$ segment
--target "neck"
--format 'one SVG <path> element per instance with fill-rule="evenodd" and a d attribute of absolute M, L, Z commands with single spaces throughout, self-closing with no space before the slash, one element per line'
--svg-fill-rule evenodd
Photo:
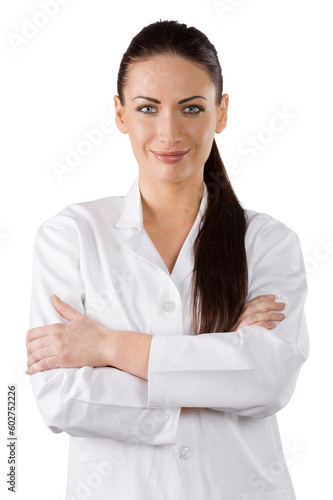
<path fill-rule="evenodd" d="M 152 179 L 147 180 L 139 177 L 139 187 L 141 195 L 141 199 L 143 215 L 143 223 L 158 225 L 166 227 L 171 225 L 174 229 L 186 226 L 193 223 L 198 213 L 200 206 L 204 190 L 204 180 L 189 180 L 182 182 L 169 182 Z"/>

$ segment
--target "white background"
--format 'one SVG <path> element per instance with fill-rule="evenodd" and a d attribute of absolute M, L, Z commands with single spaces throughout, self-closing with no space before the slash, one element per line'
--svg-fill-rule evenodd
<path fill-rule="evenodd" d="M 1 2 L 1 84 L 0 101 L 1 132 L 0 239 L 1 321 L 0 498 L 14 498 L 7 490 L 7 384 L 17 384 L 18 399 L 17 484 L 16 500 L 63 500 L 66 488 L 68 437 L 65 433 L 53 434 L 45 425 L 35 403 L 26 369 L 25 337 L 29 318 L 32 247 L 37 227 L 69 204 L 114 195 L 125 195 L 139 170 L 127 137 L 114 128 L 78 165 L 60 179 L 53 168 L 54 162 L 64 162 L 69 147 L 75 148 L 85 138 L 83 130 L 92 131 L 104 119 L 114 120 L 114 97 L 120 60 L 131 40 L 144 26 L 161 19 L 174 19 L 196 27 L 205 33 L 217 49 L 224 79 L 224 92 L 229 94 L 229 118 L 226 130 L 215 137 L 235 191 L 244 207 L 269 214 L 285 223 L 299 235 L 306 265 L 309 290 L 306 311 L 311 346 L 310 357 L 301 370 L 296 390 L 290 402 L 278 415 L 282 440 L 298 500 L 329 498 L 332 493 L 332 428 L 331 417 L 332 379 L 331 365 L 332 333 L 331 323 L 333 243 L 331 195 L 332 191 L 332 63 L 332 49 L 330 2 L 295 0 L 227 0 L 218 2 L 198 0 L 156 2 L 149 1 L 63 0 L 56 15 L 40 15 L 47 0 L 9 0 Z M 266 131 L 277 111 L 288 116 L 278 133 Z M 12 38 L 21 36 L 29 21 L 39 25 L 25 42 L 14 44 Z M 244 148 L 250 137 L 257 139 L 260 149 L 254 149 L 251 158 Z"/>

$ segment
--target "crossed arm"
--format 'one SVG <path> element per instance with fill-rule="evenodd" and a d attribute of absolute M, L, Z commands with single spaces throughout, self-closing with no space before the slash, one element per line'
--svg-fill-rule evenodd
<path fill-rule="evenodd" d="M 148 381 L 148 362 L 152 335 L 131 331 L 112 330 L 101 325 L 78 311 L 59 299 L 56 295 L 52 295 L 52 303 L 56 310 L 68 321 L 40 327 L 33 328 L 27 332 L 26 341 L 28 360 L 28 367 L 27 373 L 31 375 L 39 371 L 43 371 L 47 369 L 64 367 L 69 368 L 88 366 L 98 367 L 103 366 L 113 366 Z"/>
<path fill-rule="evenodd" d="M 99 324 L 59 299 L 56 295 L 52 295 L 52 303 L 55 309 L 68 321 L 40 327 L 33 328 L 27 332 L 26 343 L 28 359 L 27 363 L 28 367 L 27 374 L 31 375 L 38 372 L 53 368 L 71 368 L 87 366 L 99 367 L 104 366 L 112 366 L 148 381 L 148 370 L 149 358 L 152 335 L 135 331 L 119 330 L 112 330 Z M 258 324 L 270 330 L 274 325 L 273 320 L 283 319 L 279 314 L 272 311 L 272 309 L 279 310 L 286 304 L 274 302 L 273 297 L 260 296 L 248 302 L 234 329 L 247 324 Z M 180 413 L 186 413 L 200 408 L 183 407 Z"/>
<path fill-rule="evenodd" d="M 70 368 L 88 366 L 98 367 L 105 366 L 112 366 L 148 381 L 148 364 L 152 335 L 135 331 L 117 330 L 112 330 L 103 326 L 89 318 L 59 299 L 56 295 L 52 295 L 52 303 L 56 310 L 69 321 L 35 328 L 28 331 L 26 336 L 27 362 L 28 369 L 26 373 L 31 375 L 40 371 L 55 368 Z M 186 407 L 181 409 L 182 414 L 199 408 Z"/>
<path fill-rule="evenodd" d="M 174 444 L 178 425 L 179 413 L 203 408 L 259 418 L 274 414 L 287 403 L 293 392 L 300 367 L 308 355 L 308 338 L 304 310 L 304 302 L 307 290 L 302 252 L 297 235 L 273 219 L 263 216 L 254 219 L 247 241 L 250 280 L 249 297 L 255 297 L 247 302 L 236 324 L 230 331 L 199 335 L 158 335 L 122 330 L 112 330 L 97 323 L 85 315 L 85 283 L 81 275 L 78 228 L 72 218 L 63 216 L 43 225 L 38 232 L 34 249 L 32 295 L 30 317 L 30 329 L 27 333 L 28 373 L 35 375 L 31 378 L 33 391 L 40 411 L 48 427 L 54 432 L 64 431 L 73 436 L 104 437 L 128 440 L 136 439 L 140 442 L 153 445 Z M 285 320 L 272 332 L 268 332 L 279 319 L 274 311 L 282 310 L 284 306 L 261 294 L 273 291 L 289 303 Z M 145 432 L 144 421 L 154 418 L 158 430 L 150 435 Z M 50 296 L 53 291 L 57 292 L 67 303 Z"/>

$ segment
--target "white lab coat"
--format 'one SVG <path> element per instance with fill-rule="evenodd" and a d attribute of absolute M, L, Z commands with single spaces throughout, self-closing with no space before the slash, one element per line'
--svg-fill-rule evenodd
<path fill-rule="evenodd" d="M 300 368 L 308 356 L 309 344 L 304 308 L 307 286 L 303 256 L 298 236 L 281 222 L 264 213 L 246 210 L 249 224 L 245 239 L 249 277 L 248 299 L 264 294 L 275 293 L 278 300 L 286 302 L 285 318 L 271 331 L 259 326 L 246 326 L 235 332 L 192 335 L 189 305 L 189 291 L 193 265 L 192 246 L 198 225 L 206 207 L 208 194 L 206 185 L 197 218 L 181 250 L 171 275 L 143 227 L 141 199 L 137 176 L 127 195 L 110 197 L 71 205 L 41 225 L 37 233 L 34 249 L 30 328 L 65 321 L 51 305 L 51 295 L 55 293 L 73 307 L 111 329 L 139 331 L 153 335 L 149 360 L 148 381 L 112 367 L 51 369 L 31 375 L 32 388 L 42 417 L 51 431 L 69 433 L 69 456 L 66 500 L 91 499 L 116 500 L 295 500 L 295 494 L 283 452 L 275 413 L 288 403 L 294 391 Z M 181 406 L 200 407 L 200 410 L 180 415 Z"/>

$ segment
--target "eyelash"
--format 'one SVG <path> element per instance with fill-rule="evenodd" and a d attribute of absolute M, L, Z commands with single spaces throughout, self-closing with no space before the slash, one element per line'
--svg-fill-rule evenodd
<path fill-rule="evenodd" d="M 192 115 L 196 115 L 200 114 L 201 111 L 205 111 L 203 110 L 205 109 L 198 105 L 190 105 L 183 109 L 191 108 L 195 108 L 199 109 L 199 112 L 193 113 L 186 113 L 184 114 Z M 141 111 L 142 109 L 148 107 L 148 108 L 157 109 L 153 107 L 155 106 L 148 105 L 144 105 L 137 108 L 137 111 Z M 143 112 L 143 114 L 152 115 L 157 113 L 151 113 Z"/>

